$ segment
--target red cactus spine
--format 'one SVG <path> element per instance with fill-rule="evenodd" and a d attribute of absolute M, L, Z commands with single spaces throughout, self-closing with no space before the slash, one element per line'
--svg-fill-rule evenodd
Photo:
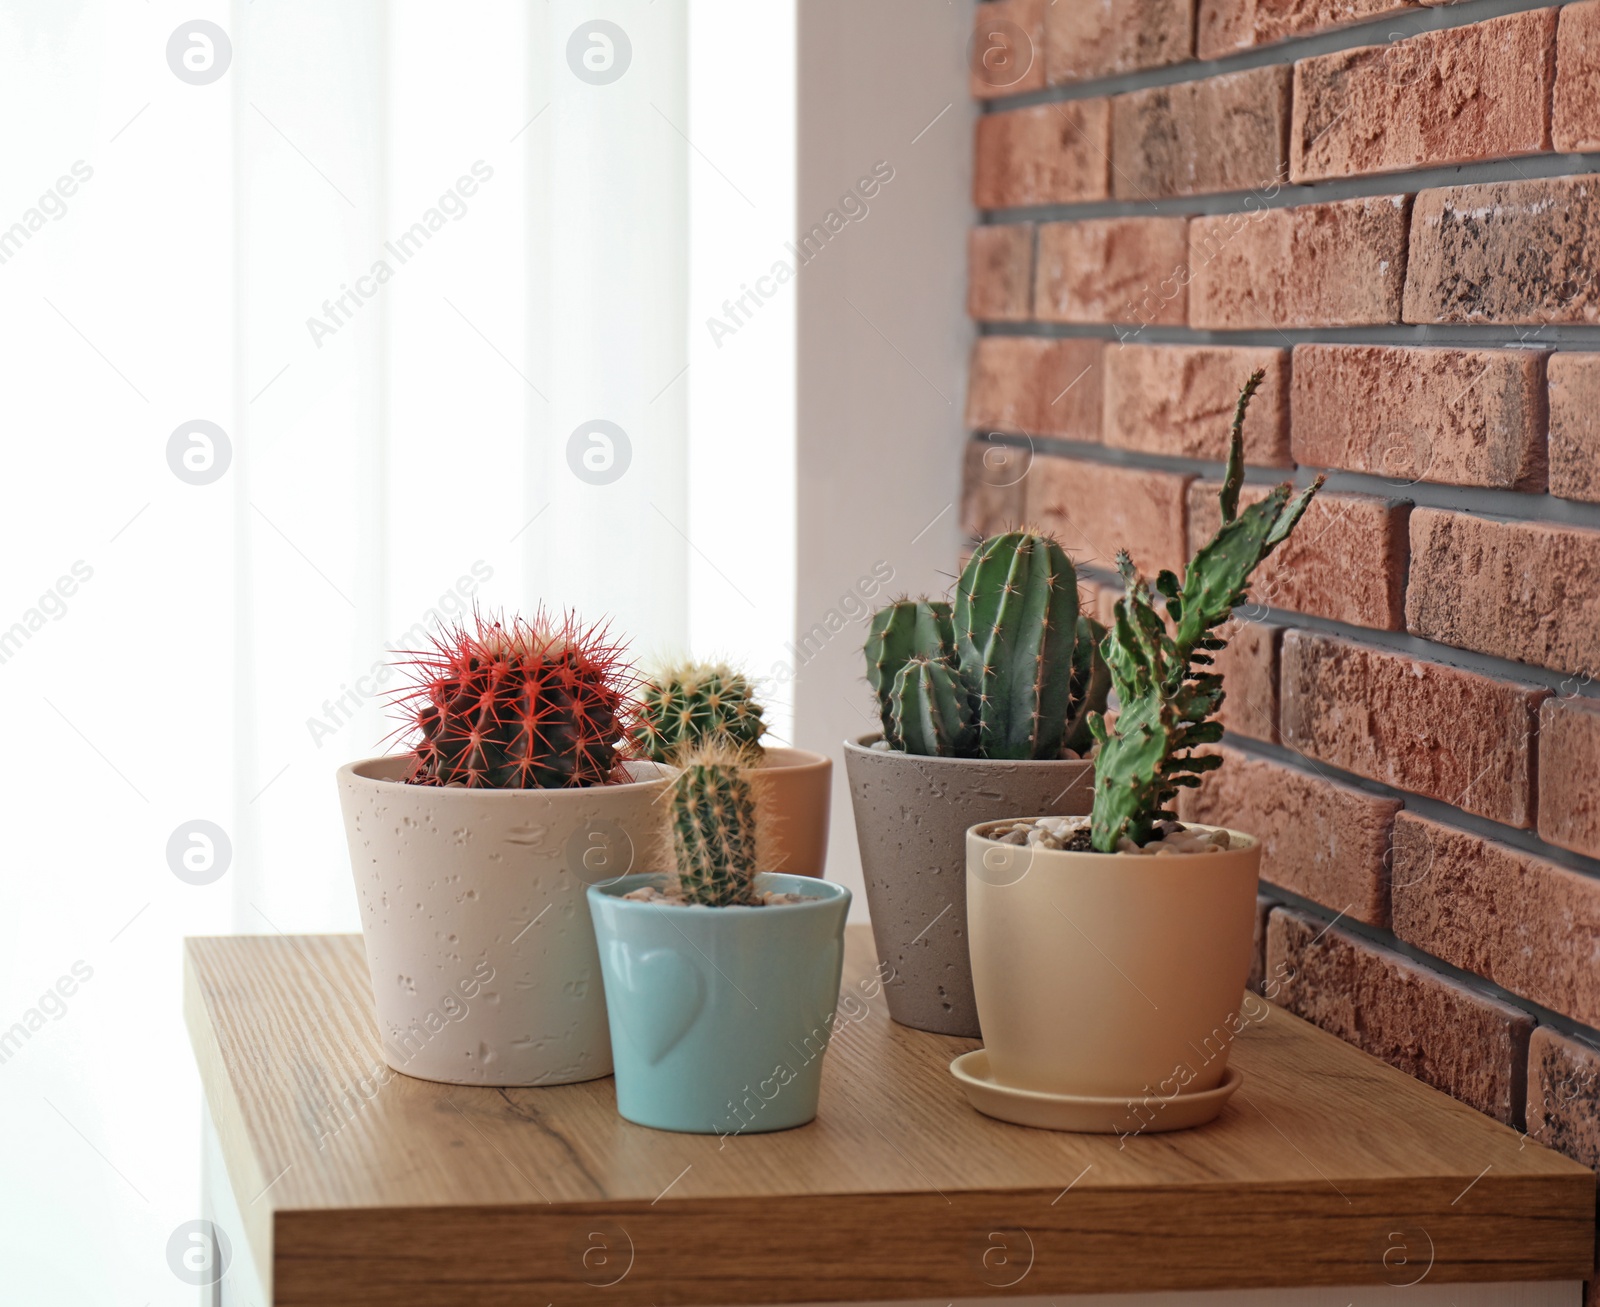
<path fill-rule="evenodd" d="M 474 613 L 471 629 L 461 624 L 438 635 L 432 650 L 408 654 L 401 666 L 412 674 L 413 685 L 401 692 L 400 704 L 408 720 L 404 732 L 415 730 L 413 784 L 486 788 L 551 788 L 599 785 L 626 779 L 619 750 L 637 682 L 623 646 L 611 640 L 604 624 L 585 626 L 569 613 L 556 620 L 541 610 L 533 619 L 489 619 Z"/>

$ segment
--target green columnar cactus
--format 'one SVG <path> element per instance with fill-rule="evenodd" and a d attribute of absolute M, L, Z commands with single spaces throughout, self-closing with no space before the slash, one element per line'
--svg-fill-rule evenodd
<path fill-rule="evenodd" d="M 934 660 L 954 660 L 955 650 L 951 604 L 940 601 L 901 599 L 875 612 L 870 624 L 865 650 L 868 681 L 877 699 L 884 737 L 892 742 L 896 740 L 891 693 L 899 673 L 911 658 L 919 656 Z"/>
<path fill-rule="evenodd" d="M 1073 677 L 1079 628 L 1078 594 L 1074 567 L 1059 544 L 1039 534 L 1015 532 L 990 538 L 976 549 L 962 573 L 955 596 L 953 613 L 960 669 L 974 700 L 984 756 L 995 760 L 1060 756 L 1073 717 Z"/>
<path fill-rule="evenodd" d="M 930 756 L 974 757 L 979 733 L 960 674 L 947 662 L 917 655 L 908 660 L 897 675 L 889 697 L 892 711 L 894 738 L 900 741 L 905 752 Z"/>
<path fill-rule="evenodd" d="M 680 757 L 681 768 L 672 785 L 670 815 L 680 890 L 688 903 L 716 907 L 753 903 L 756 866 L 756 827 L 754 803 L 743 766 L 746 756 L 725 739 L 713 739 L 687 749 Z"/>
<path fill-rule="evenodd" d="M 1125 551 L 1116 556 L 1126 593 L 1115 605 L 1116 620 L 1102 647 L 1120 709 L 1110 729 L 1098 712 L 1089 723 L 1100 746 L 1096 761 L 1091 837 L 1095 850 L 1115 852 L 1125 839 L 1142 846 L 1155 836 L 1158 821 L 1176 817 L 1170 806 L 1179 788 L 1199 785 L 1199 775 L 1222 764 L 1218 755 L 1194 755 L 1193 748 L 1220 740 L 1223 728 L 1212 718 L 1224 699 L 1222 678 L 1208 669 L 1226 642 L 1213 633 L 1245 597 L 1252 571 L 1289 535 L 1323 482 L 1322 476 L 1297 495 L 1290 484 L 1279 485 L 1266 498 L 1240 512 L 1237 505 L 1243 481 L 1242 425 L 1248 404 L 1265 376 L 1258 370 L 1241 391 L 1233 423 L 1230 450 L 1220 500 L 1223 523 L 1216 536 L 1190 559 L 1181 586 L 1173 572 L 1162 570 L 1154 587 L 1165 599 L 1165 617 L 1157 611 L 1153 593 Z"/>
<path fill-rule="evenodd" d="M 1089 747 L 1089 714 L 1104 707 L 1110 678 L 1096 647 L 1105 631 L 1092 619 L 1079 613 L 1076 574 L 1060 544 L 1037 532 L 1020 530 L 991 537 L 974 552 L 958 580 L 953 604 L 926 600 L 900 600 L 874 614 L 864 652 L 886 742 L 894 749 L 916 753 L 999 759 L 1051 759 Z M 965 696 L 953 695 L 951 683 L 958 682 Z M 917 700 L 907 710 L 906 690 Z"/>
<path fill-rule="evenodd" d="M 670 761 L 679 749 L 719 736 L 758 757 L 761 752 L 760 739 L 768 729 L 751 680 L 724 664 L 689 662 L 665 668 L 645 683 L 630 737 L 641 755 L 660 764 Z"/>

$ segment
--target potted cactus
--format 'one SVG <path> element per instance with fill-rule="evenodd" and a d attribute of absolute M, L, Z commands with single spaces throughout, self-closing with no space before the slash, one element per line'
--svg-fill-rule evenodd
<path fill-rule="evenodd" d="M 1114 723 L 1097 713 L 1090 722 L 1097 741 L 1092 812 L 1087 819 L 1009 819 L 977 825 L 968 835 L 967 894 L 974 989 L 985 1048 L 958 1059 L 953 1069 L 981 1110 L 1022 1123 L 1125 1133 L 1195 1124 L 1218 1113 L 1240 1079 L 1227 1065 L 1251 957 L 1260 848 L 1254 837 L 1234 830 L 1179 824 L 1172 804 L 1179 791 L 1222 763 L 1216 752 L 1199 752 L 1223 735 L 1215 716 L 1225 693 L 1213 657 L 1226 644 L 1217 631 L 1244 599 L 1253 570 L 1294 528 L 1323 479 L 1298 492 L 1286 483 L 1241 512 L 1243 415 L 1263 374 L 1256 373 L 1240 396 L 1221 496 L 1221 529 L 1188 563 L 1183 579 L 1163 570 L 1152 588 L 1124 551 L 1116 559 L 1126 589 L 1102 647 L 1119 705 Z"/>
<path fill-rule="evenodd" d="M 602 1077 L 613 1069 L 599 964 L 583 892 L 589 883 L 650 866 L 660 847 L 661 805 L 670 774 L 651 761 L 627 761 L 622 750 L 636 683 L 623 649 L 600 627 L 539 613 L 532 621 L 474 618 L 399 664 L 413 682 L 399 698 L 410 746 L 402 753 L 348 764 L 337 773 L 384 1055 L 392 1068 L 420 1078 L 475 1085 L 551 1085 Z"/>
<path fill-rule="evenodd" d="M 659 1129 L 727 1136 L 789 1128 L 811 1121 L 817 1113 L 822 1059 L 830 1039 L 842 972 L 843 930 L 851 896 L 846 888 L 821 879 L 757 871 L 756 809 L 748 756 L 725 739 L 713 739 L 685 749 L 667 795 L 677 876 L 634 874 L 587 889 L 601 961 L 615 1062 L 618 1111 L 626 1120 Z"/>
<path fill-rule="evenodd" d="M 980 1034 L 968 956 L 964 871 L 966 829 L 976 823 L 1018 812 L 1086 814 L 1091 799 L 1090 716 L 1105 706 L 1109 676 L 1096 648 L 1104 630 L 1080 609 L 1076 572 L 1060 544 L 1038 531 L 1020 530 L 993 536 L 978 547 L 960 574 L 952 601 L 900 600 L 874 614 L 865 649 L 867 676 L 877 704 L 882 731 L 844 745 L 869 910 L 879 957 L 893 970 L 884 987 L 893 1019 L 921 1029 L 969 1037 Z"/>
<path fill-rule="evenodd" d="M 768 727 L 752 681 L 724 663 L 689 662 L 666 666 L 645 680 L 630 736 L 639 755 L 662 764 L 671 764 L 679 751 L 721 736 L 745 752 L 755 801 L 761 866 L 776 872 L 818 877 L 825 873 L 832 777 L 832 760 L 808 750 L 763 744 Z"/>

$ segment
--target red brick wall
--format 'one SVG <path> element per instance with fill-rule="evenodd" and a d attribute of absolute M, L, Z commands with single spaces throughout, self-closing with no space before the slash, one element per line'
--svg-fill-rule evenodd
<path fill-rule="evenodd" d="M 1102 615 L 1114 598 L 1113 551 L 1126 546 L 1147 571 L 1173 565 L 1216 525 L 1215 493 L 1235 391 L 1255 367 L 1268 373 L 1245 430 L 1251 482 L 1331 477 L 1291 543 L 1263 569 L 1225 660 L 1228 765 L 1185 799 L 1187 816 L 1246 827 L 1265 841 L 1260 969 L 1292 968 L 1284 999 L 1294 1010 L 1451 1095 L 1593 1166 L 1600 1165 L 1600 325 L 1600 0 L 1528 10 L 1512 0 L 1457 9 L 1434 0 L 1072 0 L 979 4 L 976 43 L 1009 39 L 1004 77 L 973 77 L 984 108 L 976 135 L 969 305 L 979 331 L 968 397 L 964 524 L 976 537 L 1025 519 L 1059 533 Z"/>

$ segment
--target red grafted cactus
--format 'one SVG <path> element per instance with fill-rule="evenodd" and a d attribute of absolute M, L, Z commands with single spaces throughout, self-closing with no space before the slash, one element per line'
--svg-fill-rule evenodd
<path fill-rule="evenodd" d="M 599 785 L 627 779 L 620 749 L 637 681 L 624 646 L 611 640 L 604 624 L 584 625 L 570 612 L 557 619 L 540 610 L 533 619 L 491 619 L 475 613 L 470 626 L 458 625 L 435 638 L 434 649 L 410 654 L 399 666 L 411 675 L 414 684 L 401 692 L 400 705 L 408 721 L 402 732 L 417 731 L 411 784 L 488 788 L 551 788 Z"/>

